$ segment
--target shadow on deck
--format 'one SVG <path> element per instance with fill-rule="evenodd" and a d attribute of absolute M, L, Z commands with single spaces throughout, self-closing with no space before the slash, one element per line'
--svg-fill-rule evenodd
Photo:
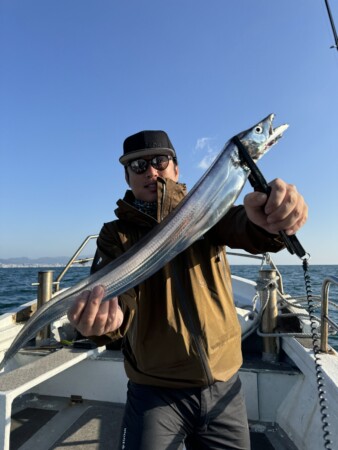
<path fill-rule="evenodd" d="M 67 399 L 63 398 L 31 396 L 14 413 L 12 417 L 11 442 L 10 450 L 50 450 L 61 450 L 67 448 L 67 450 L 116 450 L 124 406 L 123 404 L 116 404 L 83 400 L 79 398 Z M 262 424 L 252 424 L 251 436 L 252 450 L 294 450 L 295 448 L 279 429 L 273 426 L 262 426 Z"/>

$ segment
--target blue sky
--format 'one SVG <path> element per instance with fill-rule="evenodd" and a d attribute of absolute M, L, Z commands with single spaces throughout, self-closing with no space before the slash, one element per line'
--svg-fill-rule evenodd
<path fill-rule="evenodd" d="M 172 0 L 168 1 L 150 0 L 2 0 L 0 4 L 0 147 L 1 179 L 0 257 L 30 257 L 70 255 L 87 235 L 98 233 L 103 223 L 113 219 L 116 200 L 123 195 L 126 187 L 122 166 L 118 163 L 124 137 L 143 129 L 163 129 L 167 131 L 178 153 L 182 180 L 191 188 L 204 172 L 201 162 L 217 153 L 228 139 L 272 112 L 276 114 L 275 124 L 287 122 L 290 126 L 281 142 L 259 162 L 259 166 L 268 180 L 278 177 L 295 184 L 309 204 L 309 221 L 297 235 L 315 264 L 338 264 L 337 215 L 338 171 L 337 159 L 338 51 L 330 49 L 333 39 L 324 0 Z M 277 263 L 298 264 L 300 260 L 284 251 L 274 257 Z M 338 4 L 331 0 L 332 12 L 338 23 Z"/>

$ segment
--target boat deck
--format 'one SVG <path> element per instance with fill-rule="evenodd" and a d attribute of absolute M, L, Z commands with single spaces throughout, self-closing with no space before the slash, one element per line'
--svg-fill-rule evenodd
<path fill-rule="evenodd" d="M 34 448 L 34 450 L 62 450 L 66 448 L 70 450 L 116 450 L 119 432 L 124 408 L 123 404 L 83 400 L 79 398 L 62 398 L 45 396 L 29 395 L 26 399 L 21 398 L 20 403 L 13 411 L 12 421 L 10 450 L 26 450 Z M 283 433 L 279 428 L 271 425 L 256 423 L 250 423 L 251 433 L 252 450 L 296 450 L 296 448 Z"/>

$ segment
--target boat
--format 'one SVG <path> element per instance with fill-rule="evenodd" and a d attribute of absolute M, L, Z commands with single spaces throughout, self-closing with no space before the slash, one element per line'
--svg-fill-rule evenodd
<path fill-rule="evenodd" d="M 301 450 L 338 449 L 338 353 L 329 343 L 329 335 L 337 333 L 338 327 L 328 312 L 330 285 L 338 285 L 338 277 L 328 274 L 323 282 L 320 296 L 311 295 L 311 277 L 305 272 L 307 295 L 300 298 L 284 291 L 282 277 L 270 254 L 256 256 L 227 252 L 237 257 L 258 259 L 257 273 L 253 279 L 232 275 L 232 282 L 235 302 L 242 329 L 243 364 L 240 370 L 240 377 L 243 384 L 251 434 L 252 449 Z M 117 345 L 98 347 L 88 339 L 78 338 L 65 316 L 44 330 L 13 358 L 0 376 L 0 448 L 4 450 L 93 449 L 116 449 L 126 396 L 127 379 L 124 371 L 122 351 Z M 56 280 L 48 270 L 39 272 L 37 299 L 29 301 L 22 306 L 0 316 L 0 359 L 26 321 L 40 305 L 62 289 L 62 279 L 72 265 L 91 262 L 91 258 L 79 258 L 88 242 L 98 236 L 92 235 L 84 240 Z M 320 314 L 314 311 L 319 303 Z M 303 261 L 304 268 L 308 261 Z"/>

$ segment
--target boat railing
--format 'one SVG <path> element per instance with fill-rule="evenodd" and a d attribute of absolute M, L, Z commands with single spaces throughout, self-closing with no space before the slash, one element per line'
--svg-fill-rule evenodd
<path fill-rule="evenodd" d="M 329 353 L 328 335 L 329 337 L 329 326 L 337 332 L 338 332 L 338 326 L 329 316 L 329 289 L 331 284 L 338 286 L 338 278 L 333 276 L 328 276 L 330 277 L 325 278 L 322 284 L 321 299 L 321 351 L 325 353 Z"/>
<path fill-rule="evenodd" d="M 61 281 L 70 268 L 75 264 L 84 264 L 93 260 L 93 257 L 89 257 L 83 258 L 78 259 L 79 256 L 91 240 L 96 239 L 97 239 L 98 235 L 90 235 L 86 237 L 86 238 L 78 248 L 68 262 L 64 268 L 53 283 L 55 287 L 55 292 L 59 292 L 60 286 Z"/>
<path fill-rule="evenodd" d="M 329 305 L 334 306 L 338 309 L 338 302 L 329 301 L 329 289 L 332 284 L 338 286 L 338 277 L 329 276 L 323 280 L 321 295 L 316 296 L 312 296 L 312 301 L 317 301 L 316 308 L 320 308 L 319 317 L 310 314 L 310 319 L 314 323 L 318 322 L 318 331 L 320 338 L 320 351 L 324 353 L 328 353 L 332 350 L 329 344 L 329 336 L 334 335 L 338 332 L 338 324 L 329 317 Z M 261 260 L 261 269 L 264 264 L 268 265 L 274 271 L 277 276 L 275 279 L 278 294 L 281 300 L 281 305 L 288 305 L 295 309 L 299 308 L 304 309 L 304 303 L 309 302 L 306 298 L 302 296 L 298 298 L 294 297 L 292 302 L 292 297 L 288 300 L 288 296 L 284 294 L 283 289 L 282 277 L 277 267 L 268 253 L 257 255 L 253 255 L 245 253 L 227 252 L 228 255 L 239 257 L 252 258 Z M 257 330 L 257 334 L 265 339 L 276 337 L 312 337 L 311 333 L 303 332 L 272 332 L 267 329 Z M 295 317 L 304 318 L 309 317 L 308 314 L 293 312 L 285 313 L 279 312 L 280 317 Z M 265 285 L 263 289 L 259 289 L 261 297 L 266 289 Z M 271 317 L 267 317 L 266 323 L 271 323 Z M 269 295 L 271 296 L 271 291 Z"/>
<path fill-rule="evenodd" d="M 75 252 L 68 262 L 64 268 L 53 283 L 54 287 L 54 291 L 57 292 L 60 290 L 60 284 L 62 280 L 70 268 L 75 264 L 84 264 L 93 260 L 95 257 L 78 258 L 84 249 L 89 243 L 92 239 L 97 239 L 98 235 L 88 235 L 82 243 Z M 265 264 L 269 265 L 271 269 L 276 270 L 278 277 L 278 286 L 280 291 L 283 292 L 283 288 L 282 279 L 281 275 L 277 267 L 273 261 L 269 253 L 265 253 L 258 255 L 254 255 L 247 253 L 240 253 L 227 251 L 227 255 L 235 256 L 245 258 L 249 258 L 259 260 L 261 261 L 261 267 Z"/>
<path fill-rule="evenodd" d="M 268 253 L 264 253 L 257 255 L 246 253 L 227 251 L 227 255 L 229 256 L 233 256 L 237 257 L 255 259 L 261 261 L 261 269 L 265 264 L 268 266 L 273 270 L 276 272 L 277 278 L 277 283 L 279 291 L 283 294 L 284 292 L 282 277 L 276 265 L 272 259 L 270 254 Z"/>
<path fill-rule="evenodd" d="M 321 302 L 321 351 L 327 353 L 329 352 L 329 346 L 328 341 L 329 333 L 329 329 L 338 332 L 338 326 L 329 316 L 329 288 L 331 284 L 338 285 L 338 277 L 331 276 L 324 279 L 322 287 Z M 97 239 L 98 235 L 88 235 L 75 252 L 59 275 L 56 280 L 51 282 L 54 287 L 54 292 L 58 292 L 60 289 L 60 285 L 61 281 L 70 268 L 75 264 L 84 264 L 93 260 L 93 257 L 78 258 L 81 253 L 91 240 Z M 277 275 L 276 280 L 279 293 L 283 296 L 284 294 L 282 277 L 277 267 L 268 252 L 260 255 L 253 255 L 246 253 L 240 253 L 227 251 L 227 255 L 231 256 L 261 260 L 261 269 L 264 265 L 268 265 Z M 278 336 L 277 334 L 271 333 L 258 333 L 266 337 Z"/>

